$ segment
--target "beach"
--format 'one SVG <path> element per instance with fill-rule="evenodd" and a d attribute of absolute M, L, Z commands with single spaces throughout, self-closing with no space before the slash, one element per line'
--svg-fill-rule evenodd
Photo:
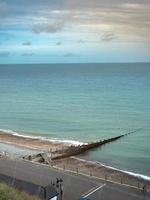
<path fill-rule="evenodd" d="M 24 135 L 17 136 L 7 132 L 8 133 L 0 131 L 0 142 L 8 144 L 11 144 L 20 147 L 27 148 L 40 151 L 55 151 L 56 149 L 58 150 L 63 148 L 68 145 L 65 144 L 60 142 L 53 142 L 45 140 L 41 140 L 37 138 L 31 137 Z"/>
<path fill-rule="evenodd" d="M 0 131 L 0 142 L 21 148 L 28 149 L 32 150 L 31 151 L 31 152 L 26 151 L 26 154 L 22 154 L 21 156 L 21 152 L 18 158 L 17 156 L 17 159 L 21 159 L 43 164 L 48 165 L 51 167 L 57 168 L 67 172 L 71 172 L 79 174 L 83 174 L 86 176 L 94 177 L 122 184 L 125 184 L 130 185 L 136 187 L 140 187 L 144 184 L 148 185 L 148 189 L 150 186 L 150 177 L 141 175 L 142 174 L 137 174 L 132 172 L 120 170 L 116 168 L 114 168 L 110 166 L 106 166 L 103 164 L 99 162 L 95 162 L 82 159 L 81 159 L 77 156 L 73 156 L 62 159 L 52 160 L 53 156 L 56 156 L 59 151 L 59 155 L 66 149 L 70 147 L 71 144 L 66 144 L 59 142 L 54 142 L 39 139 L 26 136 L 20 136 Z M 2 158 L 3 157 L 7 156 L 13 158 L 11 159 L 16 159 L 16 156 L 12 154 L 6 154 L 1 154 Z M 35 152 L 36 149 L 39 152 Z M 79 145 L 79 149 L 80 147 L 82 145 Z"/>

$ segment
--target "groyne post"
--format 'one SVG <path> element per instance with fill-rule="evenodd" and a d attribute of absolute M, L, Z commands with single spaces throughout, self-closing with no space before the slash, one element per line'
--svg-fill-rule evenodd
<path fill-rule="evenodd" d="M 105 181 L 107 181 L 107 178 L 108 180 L 107 174 L 105 174 Z"/>
<path fill-rule="evenodd" d="M 121 184 L 123 184 L 123 177 L 121 177 Z"/>
<path fill-rule="evenodd" d="M 92 176 L 92 170 L 90 170 L 90 176 Z"/>
<path fill-rule="evenodd" d="M 78 166 L 76 169 L 77 175 L 79 171 L 78 168 Z"/>

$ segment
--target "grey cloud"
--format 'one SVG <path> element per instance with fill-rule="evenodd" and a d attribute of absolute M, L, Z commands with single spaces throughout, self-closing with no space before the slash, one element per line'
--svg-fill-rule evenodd
<path fill-rule="evenodd" d="M 101 36 L 101 40 L 105 42 L 108 42 L 114 40 L 116 37 L 114 33 L 109 31 L 110 32 L 106 32 Z"/>
<path fill-rule="evenodd" d="M 65 24 L 66 23 L 62 20 L 57 20 L 54 22 L 38 23 L 34 25 L 32 29 L 34 33 L 38 33 L 36 34 L 44 32 L 45 33 L 54 33 L 58 32 L 62 30 Z"/>
<path fill-rule="evenodd" d="M 56 45 L 60 46 L 61 44 L 62 46 L 62 42 L 57 42 Z"/>
<path fill-rule="evenodd" d="M 112 8 L 116 7 L 116 6 L 121 4 L 130 3 L 132 2 L 132 4 L 150 4 L 150 1 L 148 0 L 131 0 L 133 1 L 129 0 L 104 0 L 106 1 L 100 0 L 88 0 L 84 1 L 78 0 L 74 1 L 76 0 L 66 0 L 64 1 L 66 6 L 70 7 L 70 9 L 81 9 L 83 10 L 88 9 L 90 10 L 94 8 L 95 9 L 100 9 L 105 7 L 106 8 Z"/>
<path fill-rule="evenodd" d="M 22 45 L 27 46 L 31 46 L 33 44 L 30 42 L 23 42 Z"/>
<path fill-rule="evenodd" d="M 81 39 L 76 42 L 78 43 L 86 43 L 84 42 L 86 41 Z"/>
<path fill-rule="evenodd" d="M 77 57 L 78 55 L 71 53 L 68 53 L 64 54 L 64 57 Z"/>
<path fill-rule="evenodd" d="M 2 18 L 7 16 L 9 12 L 9 8 L 6 2 L 2 1 L 0 1 L 0 17 Z"/>
<path fill-rule="evenodd" d="M 135 4 L 139 4 L 143 5 L 146 4 L 150 5 L 150 1 L 148 0 L 104 0 L 106 1 L 100 0 L 88 0 L 84 1 L 78 0 L 35 0 L 37 1 L 31 0 L 26 0 L 22 1 L 18 0 L 0 0 L 0 11 L 3 11 L 1 13 L 5 12 L 6 13 L 9 15 L 13 15 L 11 14 L 18 15 L 34 15 L 39 13 L 43 13 L 45 12 L 50 13 L 51 11 L 68 10 L 72 11 L 73 10 L 81 10 L 81 11 L 94 9 L 109 8 L 113 8 L 117 6 L 117 5 L 126 4 Z M 7 11 L 9 10 L 10 12 Z"/>
<path fill-rule="evenodd" d="M 21 0 L 23 1 L 17 0 L 0 0 L 0 17 L 3 16 L 9 17 L 16 16 L 32 15 L 38 12 L 36 11 L 39 10 L 48 9 L 49 5 L 49 2 L 46 0 L 40 1 L 42 0 L 36 0 L 36 2 L 32 0 Z M 53 0 L 51 0 L 52 4 L 55 5 Z M 52 6 L 51 4 L 52 8 L 55 8 Z"/>
<path fill-rule="evenodd" d="M 1 51 L 0 53 L 0 57 L 8 57 L 10 54 L 10 52 L 5 51 Z"/>
<path fill-rule="evenodd" d="M 2 23 L 2 17 L 7 15 L 8 19 L 7 23 L 7 27 L 9 27 L 9 24 L 17 22 L 17 26 L 21 29 L 24 25 L 30 29 L 32 26 L 32 31 L 35 33 L 55 33 L 63 30 L 64 26 L 70 31 L 81 31 L 86 32 L 88 31 L 92 33 L 93 29 L 89 26 L 92 25 L 94 27 L 98 27 L 97 25 L 101 24 L 108 25 L 108 30 L 113 30 L 117 35 L 119 31 L 124 35 L 133 35 L 132 39 L 134 40 L 134 35 L 140 35 L 141 39 L 149 38 L 150 28 L 150 23 L 149 25 L 150 17 L 150 0 L 104 0 L 88 0 L 84 1 L 78 0 L 24 0 L 23 1 L 17 0 L 0 0 L 0 23 Z M 103 36 L 105 41 L 112 40 L 112 36 L 108 35 Z M 83 29 L 85 30 L 80 30 L 80 25 L 89 25 Z M 46 18 L 46 21 L 37 19 L 41 17 Z M 99 31 L 97 28 L 97 32 Z"/>
<path fill-rule="evenodd" d="M 31 57 L 35 54 L 33 53 L 24 53 L 20 56 L 29 57 Z"/>

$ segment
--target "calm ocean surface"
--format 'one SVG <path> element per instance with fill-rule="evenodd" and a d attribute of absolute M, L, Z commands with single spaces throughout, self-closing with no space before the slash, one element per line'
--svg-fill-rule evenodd
<path fill-rule="evenodd" d="M 123 134 L 136 129 L 142 128 L 141 130 L 118 141 L 110 144 L 84 155 L 85 158 L 102 162 L 108 165 L 150 176 L 150 64 L 69 64 L 65 65 L 0 65 L 0 129 L 7 129 L 15 131 L 19 133 L 59 139 L 80 141 L 82 142 L 93 141 L 118 135 Z"/>

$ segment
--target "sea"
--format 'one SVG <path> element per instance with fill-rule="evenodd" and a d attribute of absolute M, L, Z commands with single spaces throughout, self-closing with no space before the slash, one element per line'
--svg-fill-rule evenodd
<path fill-rule="evenodd" d="M 140 174 L 150 177 L 150 63 L 118 63 L 108 64 L 34 64 L 0 65 L 0 129 L 13 134 L 27 135 L 31 137 L 36 137 L 48 139 L 55 141 L 61 141 L 75 145 L 90 142 L 96 141 L 113 137 L 130 132 L 135 131 L 135 132 L 117 141 L 108 144 L 100 148 L 98 148 L 80 156 L 80 158 L 102 163 L 105 165 Z M 4 150 L 6 146 L 1 144 Z"/>

